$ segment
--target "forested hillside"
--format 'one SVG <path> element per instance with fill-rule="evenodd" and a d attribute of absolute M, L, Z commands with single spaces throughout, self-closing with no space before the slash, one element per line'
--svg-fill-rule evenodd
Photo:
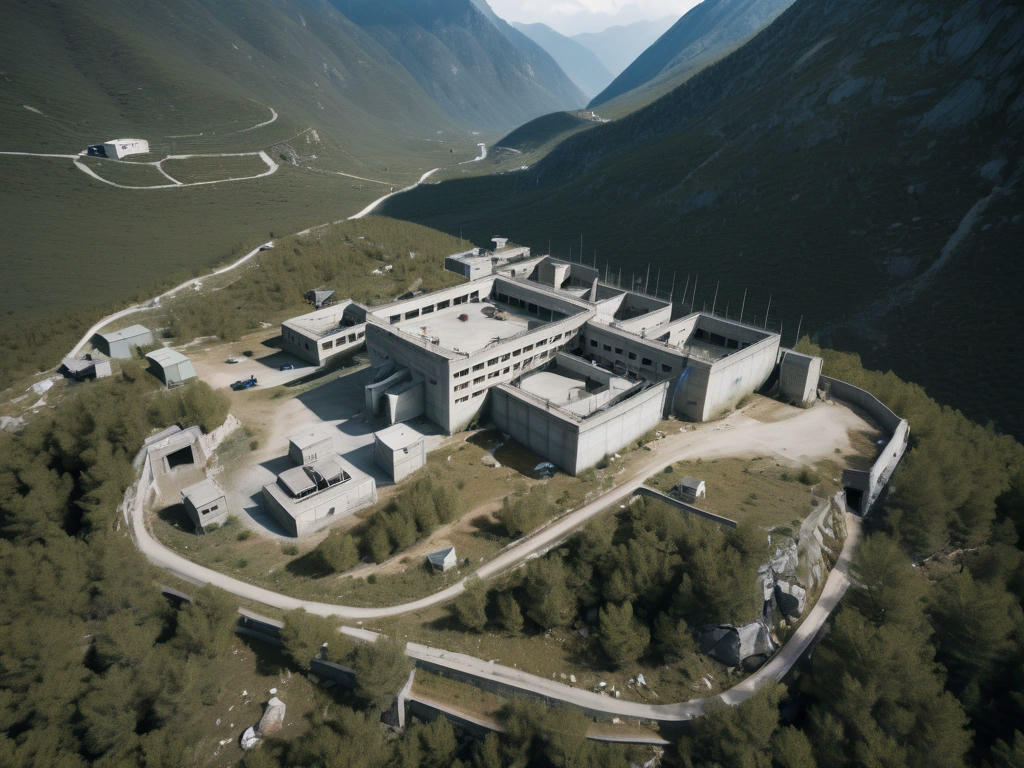
<path fill-rule="evenodd" d="M 628 749 L 585 741 L 586 718 L 574 711 L 546 714 L 531 705 L 513 701 L 502 714 L 507 733 L 476 741 L 457 740 L 448 724 L 414 725 L 399 739 L 388 738 L 377 718 L 408 669 L 398 646 L 357 647 L 335 636 L 333 623 L 298 613 L 285 616 L 285 658 L 266 646 L 231 639 L 236 605 L 216 591 L 196 590 L 193 605 L 177 611 L 158 595 L 161 578 L 135 553 L 116 508 L 134 474 L 129 461 L 149 431 L 175 421 L 211 428 L 223 421 L 227 402 L 200 383 L 174 393 L 155 392 L 156 383 L 137 361 L 118 378 L 79 388 L 52 412 L 42 413 L 19 434 L 0 433 L 0 552 L 3 563 L 0 609 L 0 764 L 20 766 L 225 765 L 237 759 L 218 758 L 213 720 L 237 705 L 239 691 L 225 687 L 268 670 L 272 680 L 303 674 L 309 653 L 329 637 L 331 658 L 343 660 L 360 674 L 360 687 L 351 694 L 298 689 L 287 705 L 310 713 L 280 739 L 273 739 L 241 760 L 246 768 L 286 765 L 330 765 L 365 768 L 445 765 L 619 766 L 629 761 Z M 827 635 L 790 691 L 769 689 L 737 709 L 720 708 L 698 722 L 669 754 L 684 764 L 824 768 L 871 765 L 946 766 L 1016 765 L 1024 749 L 1022 693 L 1024 686 L 1024 551 L 1024 447 L 934 403 L 915 385 L 862 369 L 856 359 L 803 345 L 804 350 L 825 354 L 825 371 L 870 389 L 912 422 L 912 447 L 892 480 L 892 496 L 867 523 L 870 530 L 854 561 L 855 583 Z M 499 592 L 483 602 L 483 618 L 521 632 L 524 618 L 541 625 L 562 620 L 568 587 L 616 590 L 621 606 L 600 619 L 610 654 L 629 660 L 637 644 L 614 641 L 643 636 L 626 607 L 656 599 L 641 583 L 660 579 L 672 563 L 651 531 L 625 549 L 599 532 L 583 536 L 531 565 L 524 574 L 524 592 L 537 595 L 523 608 Z M 686 627 L 657 622 L 649 635 L 667 655 L 690 642 Z M 600 584 L 574 571 L 587 564 L 586 551 L 618 573 Z M 741 565 L 754 540 L 739 532 L 720 550 Z"/>
<path fill-rule="evenodd" d="M 1017 253 L 1024 234 L 1021 151 L 1024 134 L 1024 15 L 1018 5 L 1000 0 L 894 5 L 875 0 L 851 3 L 799 0 L 751 42 L 648 107 L 630 116 L 572 137 L 527 171 L 493 178 L 449 182 L 397 197 L 387 207 L 388 214 L 467 234 L 482 242 L 495 228 L 562 255 L 584 235 L 586 260 L 610 261 L 613 272 L 662 274 L 661 290 L 674 272 L 681 283 L 700 275 L 694 304 L 730 308 L 734 315 L 747 293 L 746 314 L 762 322 L 771 299 L 770 325 L 794 331 L 800 323 L 819 340 L 860 351 L 870 365 L 889 367 L 924 385 L 931 394 L 1018 435 L 1024 434 L 1015 381 L 1024 371 L 1022 346 L 1001 342 L 1017 335 L 1015 289 L 1023 268 Z"/>

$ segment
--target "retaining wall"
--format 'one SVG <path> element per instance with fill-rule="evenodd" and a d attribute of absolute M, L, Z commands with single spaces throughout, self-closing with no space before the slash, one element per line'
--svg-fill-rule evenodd
<path fill-rule="evenodd" d="M 818 388 L 826 388 L 832 397 L 861 408 L 888 433 L 888 439 L 869 470 L 843 470 L 843 487 L 861 492 L 861 503 L 850 505 L 861 515 L 867 515 L 883 492 L 893 472 L 905 453 L 909 438 L 909 424 L 869 392 L 844 381 L 821 375 Z"/>
<path fill-rule="evenodd" d="M 640 486 L 633 495 L 645 496 L 673 506 L 688 513 L 711 521 L 729 528 L 737 528 L 737 522 L 731 519 L 706 511 L 646 486 Z"/>

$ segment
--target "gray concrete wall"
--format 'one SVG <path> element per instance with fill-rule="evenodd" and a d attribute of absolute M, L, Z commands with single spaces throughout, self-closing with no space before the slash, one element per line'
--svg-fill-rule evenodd
<path fill-rule="evenodd" d="M 634 495 L 650 498 L 672 506 L 691 515 L 705 519 L 728 528 L 737 528 L 737 522 L 729 518 L 706 511 L 678 499 L 646 486 L 641 486 L 636 491 Z"/>
<path fill-rule="evenodd" d="M 892 474 L 905 453 L 909 439 L 909 425 L 876 397 L 867 391 L 846 382 L 826 376 L 820 376 L 819 387 L 829 390 L 830 396 L 860 408 L 888 434 L 888 439 L 870 469 L 866 471 L 848 469 L 843 472 L 843 485 L 847 488 L 853 488 L 862 492 L 862 501 L 858 511 L 863 515 L 868 514 L 883 492 Z"/>
<path fill-rule="evenodd" d="M 662 382 L 628 399 L 586 419 L 577 418 L 557 407 L 548 405 L 545 401 L 511 386 L 503 385 L 494 388 L 489 413 L 491 419 L 498 428 L 568 473 L 574 475 L 594 465 L 607 455 L 613 454 L 654 427 L 661 420 L 668 383 Z"/>
<path fill-rule="evenodd" d="M 744 397 L 754 392 L 762 386 L 774 370 L 777 359 L 780 338 L 776 335 L 772 335 L 713 363 L 708 377 L 702 410 L 701 421 L 716 417 L 734 406 Z"/>

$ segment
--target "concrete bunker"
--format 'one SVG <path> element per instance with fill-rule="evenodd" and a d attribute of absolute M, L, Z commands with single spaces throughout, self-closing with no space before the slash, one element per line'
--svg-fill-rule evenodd
<path fill-rule="evenodd" d="M 179 467 L 195 467 L 205 465 L 207 458 L 203 449 L 201 439 L 201 429 L 197 426 L 191 426 L 184 430 L 175 425 L 147 439 L 144 444 L 148 453 L 155 478 L 168 473 Z"/>
<path fill-rule="evenodd" d="M 320 529 L 375 502 L 377 498 L 376 485 L 373 478 L 361 472 L 336 453 L 311 463 L 289 469 L 279 474 L 276 481 L 263 487 L 262 494 L 264 506 L 277 520 L 289 535 L 299 537 Z"/>

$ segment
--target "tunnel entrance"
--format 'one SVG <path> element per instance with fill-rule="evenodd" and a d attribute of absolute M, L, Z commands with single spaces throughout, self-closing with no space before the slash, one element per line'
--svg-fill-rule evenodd
<path fill-rule="evenodd" d="M 862 512 L 863 494 L 862 490 L 850 487 L 845 487 L 844 490 L 846 497 L 847 506 L 853 511 L 859 514 Z"/>
<path fill-rule="evenodd" d="M 166 458 L 168 469 L 172 470 L 178 466 L 191 465 L 195 462 L 192 446 L 188 445 L 167 455 Z"/>

